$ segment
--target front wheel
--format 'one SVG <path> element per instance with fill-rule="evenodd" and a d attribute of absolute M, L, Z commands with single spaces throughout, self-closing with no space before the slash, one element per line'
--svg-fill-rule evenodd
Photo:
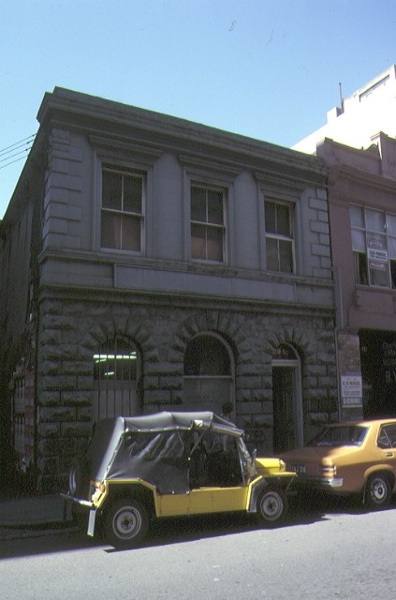
<path fill-rule="evenodd" d="M 116 501 L 108 511 L 105 518 L 104 529 L 105 539 L 111 544 L 116 547 L 131 547 L 140 543 L 144 538 L 148 529 L 148 518 L 147 511 L 139 501 L 125 498 Z"/>
<path fill-rule="evenodd" d="M 272 526 L 278 524 L 284 520 L 286 516 L 288 508 L 287 498 L 283 490 L 271 488 L 267 488 L 259 495 L 257 506 L 257 510 L 260 521 L 268 526 Z"/>
<path fill-rule="evenodd" d="M 390 479 L 387 475 L 379 473 L 371 475 L 367 481 L 364 496 L 364 505 L 370 510 L 377 510 L 385 508 L 390 504 L 392 493 L 392 485 Z"/>

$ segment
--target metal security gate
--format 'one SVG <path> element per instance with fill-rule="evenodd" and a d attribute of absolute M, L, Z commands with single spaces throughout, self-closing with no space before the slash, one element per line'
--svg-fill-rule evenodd
<path fill-rule="evenodd" d="M 117 336 L 113 340 L 107 341 L 93 357 L 94 365 L 94 374 L 95 388 L 93 402 L 93 420 L 98 421 L 106 418 L 120 416 L 132 416 L 140 413 L 141 409 L 140 386 L 141 371 L 140 356 L 136 345 L 125 337 Z"/>

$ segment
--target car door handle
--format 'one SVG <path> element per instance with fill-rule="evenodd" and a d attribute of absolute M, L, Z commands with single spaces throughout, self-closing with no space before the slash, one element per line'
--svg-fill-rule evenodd
<path fill-rule="evenodd" d="M 387 457 L 392 457 L 394 456 L 393 452 L 386 452 L 385 455 Z"/>

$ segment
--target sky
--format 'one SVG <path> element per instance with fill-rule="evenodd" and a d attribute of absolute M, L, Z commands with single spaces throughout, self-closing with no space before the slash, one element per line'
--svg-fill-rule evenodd
<path fill-rule="evenodd" d="M 59 86 L 171 115 L 279 145 L 289 147 L 325 124 L 327 111 L 340 104 L 340 82 L 343 96 L 348 96 L 396 62 L 396 1 L 391 0 L 0 0 L 0 220 L 3 216 L 17 183 L 33 137 L 39 126 L 36 116 L 44 94 Z"/>

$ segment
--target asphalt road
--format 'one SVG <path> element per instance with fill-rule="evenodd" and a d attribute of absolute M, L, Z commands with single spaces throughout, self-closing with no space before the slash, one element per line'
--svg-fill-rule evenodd
<path fill-rule="evenodd" d="M 1 600 L 60 600 L 74 598 L 90 600 L 100 598 L 137 600 L 200 599 L 282 600 L 323 599 L 353 600 L 378 597 L 382 600 L 394 600 L 394 534 L 396 522 L 396 508 L 376 513 L 364 513 L 348 503 L 337 503 L 317 512 L 299 510 L 294 512 L 285 526 L 273 530 L 261 529 L 248 518 L 213 517 L 206 519 L 167 521 L 155 528 L 144 547 L 120 552 L 97 541 L 92 541 L 74 530 L 52 531 L 21 531 L 12 539 L 2 540 L 0 550 Z"/>

